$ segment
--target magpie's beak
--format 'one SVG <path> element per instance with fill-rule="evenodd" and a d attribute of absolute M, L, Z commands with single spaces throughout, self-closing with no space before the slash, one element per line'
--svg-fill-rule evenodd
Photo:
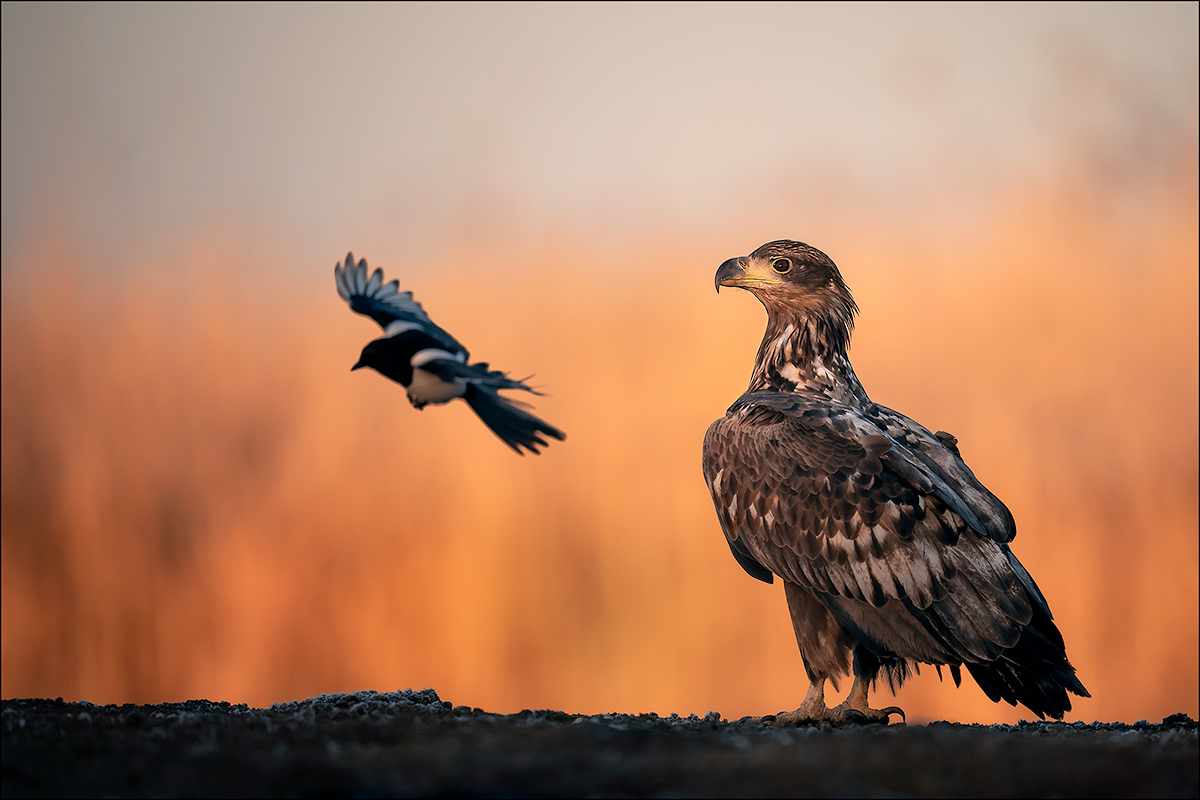
<path fill-rule="evenodd" d="M 351 368 L 351 372 L 365 367 L 368 366 L 361 357 Z"/>

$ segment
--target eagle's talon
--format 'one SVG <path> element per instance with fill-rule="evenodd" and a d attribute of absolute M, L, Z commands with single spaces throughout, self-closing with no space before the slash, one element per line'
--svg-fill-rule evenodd
<path fill-rule="evenodd" d="M 892 714 L 897 714 L 901 716 L 902 720 L 902 724 L 906 724 L 906 716 L 904 711 L 900 708 L 895 706 L 884 708 L 879 711 L 886 716 L 884 720 L 885 724 L 891 724 L 888 717 Z"/>
<path fill-rule="evenodd" d="M 855 707 L 850 704 L 856 690 L 852 690 L 852 695 L 842 704 L 831 710 L 836 716 L 838 722 L 853 724 L 879 724 L 886 725 L 890 724 L 890 714 L 898 714 L 904 719 L 904 711 L 896 706 L 880 709 L 872 708 L 868 706 Z M 866 688 L 861 684 L 856 682 L 855 689 L 861 690 Z M 865 691 L 862 698 L 865 702 Z"/>

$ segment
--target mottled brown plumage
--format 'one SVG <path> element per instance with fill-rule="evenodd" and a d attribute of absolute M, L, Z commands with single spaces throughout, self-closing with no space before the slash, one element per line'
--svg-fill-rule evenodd
<path fill-rule="evenodd" d="M 1022 704 L 1038 715 L 1059 718 L 1072 707 L 1067 693 L 1090 696 L 1075 675 L 1045 599 L 1007 544 L 1015 537 L 1015 522 L 1006 507 L 977 480 L 960 456 L 956 438 L 944 432 L 933 433 L 907 417 L 870 401 L 846 357 L 856 306 L 836 266 L 824 253 L 798 241 L 775 241 L 745 257 L 727 260 L 717 272 L 716 284 L 750 290 L 765 306 L 769 319 L 748 389 L 706 432 L 703 472 L 732 554 L 749 574 L 764 581 L 782 578 L 799 647 L 812 685 L 800 709 L 780 718 L 785 721 L 866 718 L 885 721 L 900 709 L 870 709 L 866 691 L 882 671 L 895 689 L 917 664 L 948 665 L 957 685 L 964 665 L 991 700 Z M 848 700 L 832 710 L 824 706 L 824 684 L 853 670 L 855 680 Z"/>

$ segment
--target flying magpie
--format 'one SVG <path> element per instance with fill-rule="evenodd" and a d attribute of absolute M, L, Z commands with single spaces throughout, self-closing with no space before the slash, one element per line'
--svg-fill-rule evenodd
<path fill-rule="evenodd" d="M 338 293 L 355 312 L 372 318 L 384 329 L 384 335 L 367 343 L 352 370 L 369 367 L 405 387 L 411 404 L 419 410 L 430 404 L 443 404 L 461 396 L 483 422 L 514 451 L 523 455 L 522 447 L 536 454 L 549 443 L 538 434 L 564 441 L 564 433 L 518 406 L 529 406 L 499 396 L 499 390 L 520 390 L 542 395 L 522 380 L 510 379 L 505 372 L 490 369 L 487 363 L 468 364 L 469 352 L 453 336 L 432 322 L 420 304 L 413 299 L 411 291 L 400 292 L 398 279 L 384 284 L 382 269 L 376 268 L 369 278 L 366 259 L 354 263 L 353 253 L 348 253 L 344 265 L 337 263 L 334 271 Z"/>

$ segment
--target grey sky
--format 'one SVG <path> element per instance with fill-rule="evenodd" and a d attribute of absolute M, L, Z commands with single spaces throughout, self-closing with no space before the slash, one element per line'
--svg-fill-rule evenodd
<path fill-rule="evenodd" d="M 558 226 L 619 237 L 651 222 L 691 230 L 772 205 L 775 176 L 816 188 L 831 176 L 884 203 L 900 203 L 917 180 L 930 201 L 968 205 L 1007 172 L 1043 169 L 1061 154 L 1059 105 L 1069 100 L 1071 65 L 1094 57 L 1107 68 L 1156 91 L 1194 117 L 1197 64 L 1197 4 L 928 4 L 406 5 L 3 4 L 3 249 L 6 273 L 14 251 L 51 216 L 97 248 L 98 262 L 215 224 L 237 224 L 313 248 L 386 237 L 419 254 L 481 209 L 500 209 L 503 222 L 531 234 Z"/>

